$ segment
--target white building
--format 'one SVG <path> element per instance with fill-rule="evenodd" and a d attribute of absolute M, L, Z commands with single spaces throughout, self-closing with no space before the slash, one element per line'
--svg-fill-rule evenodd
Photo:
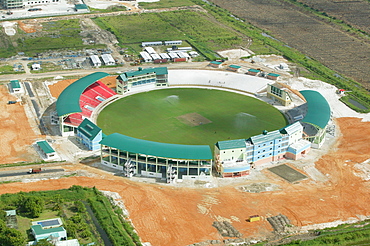
<path fill-rule="evenodd" d="M 159 54 L 162 59 L 168 59 L 169 61 L 170 57 L 167 53 L 161 53 Z"/>
<path fill-rule="evenodd" d="M 146 52 L 151 55 L 152 54 L 157 54 L 157 52 L 151 47 L 146 47 L 144 48 L 145 52 Z"/>
<path fill-rule="evenodd" d="M 164 45 L 181 45 L 182 43 L 182 41 L 181 40 L 177 40 L 175 41 L 164 41 Z"/>
<path fill-rule="evenodd" d="M 159 46 L 163 45 L 162 41 L 156 41 L 154 42 L 142 42 L 142 47 L 155 46 Z"/>
<path fill-rule="evenodd" d="M 153 60 L 151 56 L 146 52 L 140 52 L 140 56 L 144 59 L 144 62 L 152 62 Z"/>
<path fill-rule="evenodd" d="M 102 63 L 98 56 L 96 55 L 91 55 L 90 58 L 92 62 L 94 67 L 99 67 L 103 64 Z"/>
<path fill-rule="evenodd" d="M 104 54 L 100 57 L 102 58 L 105 65 L 108 66 L 114 65 L 116 64 L 114 59 L 111 54 Z"/>
<path fill-rule="evenodd" d="M 174 58 L 178 58 L 180 57 L 176 54 L 178 53 L 176 53 L 170 52 L 172 53 L 168 53 L 168 54 L 173 61 Z"/>

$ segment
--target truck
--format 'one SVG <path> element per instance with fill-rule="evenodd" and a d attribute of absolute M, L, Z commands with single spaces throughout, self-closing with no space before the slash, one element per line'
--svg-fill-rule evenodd
<path fill-rule="evenodd" d="M 33 168 L 29 169 L 28 173 L 31 174 L 35 173 L 39 173 L 43 170 L 40 168 Z"/>

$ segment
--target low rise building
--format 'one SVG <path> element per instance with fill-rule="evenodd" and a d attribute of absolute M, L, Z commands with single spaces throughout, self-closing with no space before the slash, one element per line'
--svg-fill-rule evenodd
<path fill-rule="evenodd" d="M 137 71 L 130 71 L 123 73 L 117 77 L 117 82 L 116 87 L 117 93 L 123 94 L 130 91 L 142 89 L 145 85 L 145 88 L 166 87 L 168 86 L 168 72 L 167 67 L 147 68 L 143 68 L 139 67 Z"/>
<path fill-rule="evenodd" d="M 90 150 L 94 151 L 100 149 L 100 145 L 99 143 L 102 139 L 103 134 L 101 128 L 100 128 L 88 119 L 86 117 L 78 127 L 76 136 L 78 137 L 79 142 L 83 144 L 85 146 Z"/>

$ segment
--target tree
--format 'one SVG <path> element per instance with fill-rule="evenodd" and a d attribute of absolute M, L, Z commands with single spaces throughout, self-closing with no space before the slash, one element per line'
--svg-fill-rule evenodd
<path fill-rule="evenodd" d="M 26 198 L 26 199 L 23 206 L 25 211 L 32 217 L 39 217 L 42 212 L 44 208 L 44 201 L 42 198 L 34 196 L 33 196 Z"/>
<path fill-rule="evenodd" d="M 24 237 L 21 232 L 15 229 L 6 227 L 5 223 L 4 221 L 0 221 L 0 239 L 1 245 L 12 246 L 24 246 L 26 241 Z"/>

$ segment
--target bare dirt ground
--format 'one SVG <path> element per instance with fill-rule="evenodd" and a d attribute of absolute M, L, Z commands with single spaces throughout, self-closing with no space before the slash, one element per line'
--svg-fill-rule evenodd
<path fill-rule="evenodd" d="M 8 89 L 5 85 L 0 85 L 0 95 L 1 99 L 0 110 L 0 133 L 1 137 L 0 146 L 0 164 L 27 161 L 34 161 L 37 157 L 34 150 L 32 149 L 31 144 L 36 140 L 42 138 L 42 136 L 36 134 L 30 125 L 29 120 L 25 113 L 24 108 L 25 106 L 20 103 L 7 105 L 8 100 L 17 100 L 17 98 L 9 94 Z"/>
<path fill-rule="evenodd" d="M 363 165 L 370 157 L 370 122 L 363 122 L 357 118 L 341 118 L 336 121 L 341 132 L 339 139 L 329 152 L 315 162 L 316 168 L 328 178 L 326 182 L 318 182 L 310 179 L 294 184 L 284 181 L 265 169 L 261 171 L 261 178 L 257 182 L 266 182 L 278 187 L 275 191 L 269 191 L 261 193 L 248 193 L 236 188 L 235 181 L 232 185 L 215 188 L 187 188 L 136 182 L 81 164 L 71 165 L 66 165 L 62 168 L 73 170 L 86 171 L 88 177 L 84 176 L 38 181 L 26 186 L 22 183 L 1 184 L 0 193 L 39 190 L 50 190 L 67 188 L 72 185 L 95 186 L 99 189 L 117 192 L 122 198 L 126 207 L 130 214 L 130 218 L 143 241 L 149 242 L 153 245 L 186 245 L 212 239 L 224 239 L 211 224 L 215 221 L 228 220 L 244 237 L 263 238 L 271 236 L 272 228 L 266 220 L 251 223 L 244 221 L 251 215 L 257 214 L 265 217 L 274 216 L 281 213 L 287 216 L 298 229 L 316 228 L 314 224 L 364 218 L 370 215 L 370 210 L 367 197 L 370 195 L 369 182 L 357 175 L 362 172 L 358 167 Z M 238 179 L 238 186 L 256 183 L 254 180 Z"/>
<path fill-rule="evenodd" d="M 64 80 L 56 81 L 52 84 L 49 84 L 48 86 L 52 96 L 53 97 L 57 99 L 64 89 L 77 80 L 78 79 L 68 79 Z M 99 80 L 106 85 L 111 88 L 115 88 L 116 86 L 116 77 L 118 76 L 108 76 Z"/>

